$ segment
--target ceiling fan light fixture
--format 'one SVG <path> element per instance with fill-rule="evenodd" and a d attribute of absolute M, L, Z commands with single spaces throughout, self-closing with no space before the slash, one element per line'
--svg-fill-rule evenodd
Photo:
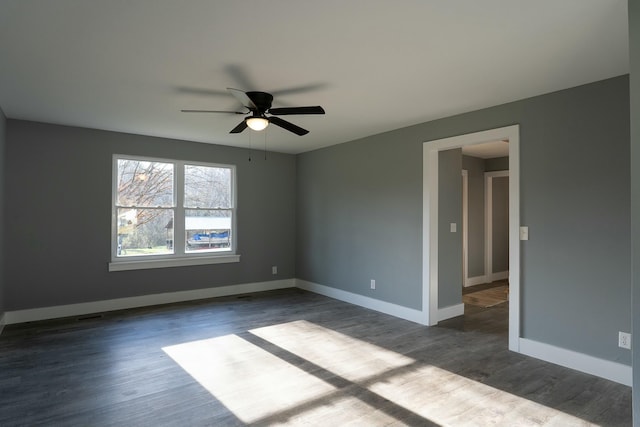
<path fill-rule="evenodd" d="M 262 117 L 251 117 L 247 119 L 246 118 L 246 123 L 249 128 L 255 131 L 259 131 L 263 130 L 268 126 L 269 122 L 266 118 Z"/>

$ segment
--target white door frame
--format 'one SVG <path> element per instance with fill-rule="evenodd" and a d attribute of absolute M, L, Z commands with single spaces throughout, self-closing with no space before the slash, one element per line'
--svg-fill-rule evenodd
<path fill-rule="evenodd" d="M 520 221 L 519 196 L 519 124 L 505 127 L 451 137 L 423 143 L 423 276 L 422 281 L 423 294 L 422 309 L 423 323 L 427 325 L 437 325 L 438 319 L 438 152 L 446 150 L 500 140 L 509 140 L 509 168 L 510 172 L 509 189 L 509 259 L 510 267 L 509 278 L 510 288 L 509 311 L 509 349 L 519 352 L 520 320 L 520 255 L 519 232 Z"/>
<path fill-rule="evenodd" d="M 463 239 L 462 248 L 463 257 L 462 261 L 463 265 L 463 273 L 462 278 L 464 287 L 468 286 L 469 279 L 468 276 L 468 170 L 462 169 L 462 235 Z"/>

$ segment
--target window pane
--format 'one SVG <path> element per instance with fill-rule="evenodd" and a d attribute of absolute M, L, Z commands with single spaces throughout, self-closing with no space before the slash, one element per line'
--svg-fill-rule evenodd
<path fill-rule="evenodd" d="M 185 165 L 185 184 L 184 207 L 197 208 L 232 208 L 231 176 L 231 169 L 222 167 L 213 167 L 189 165 Z"/>
<path fill-rule="evenodd" d="M 229 251 L 231 248 L 231 211 L 227 210 L 185 210 L 186 245 L 185 252 L 222 251 Z"/>
<path fill-rule="evenodd" d="M 173 165 L 168 163 L 122 159 L 118 159 L 118 169 L 117 204 L 120 206 L 153 207 L 173 207 Z"/>
<path fill-rule="evenodd" d="M 117 256 L 122 257 L 169 254 L 173 253 L 173 209 L 137 209 L 119 208 L 117 211 L 117 224 L 118 228 L 117 233 Z"/>

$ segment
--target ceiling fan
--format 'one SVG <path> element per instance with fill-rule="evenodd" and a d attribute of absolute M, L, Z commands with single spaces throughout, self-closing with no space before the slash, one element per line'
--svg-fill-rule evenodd
<path fill-rule="evenodd" d="M 239 114 L 248 115 L 243 121 L 230 131 L 230 133 L 239 133 L 243 131 L 248 127 L 254 130 L 259 131 L 264 129 L 271 123 L 300 136 L 307 134 L 309 131 L 276 116 L 285 115 L 325 114 L 324 109 L 320 106 L 287 107 L 277 108 L 271 108 L 273 97 L 270 93 L 255 91 L 249 91 L 245 92 L 241 90 L 230 88 L 226 88 L 248 111 L 244 112 L 240 111 L 195 110 L 181 110 L 182 112 L 191 113 L 218 113 Z"/>

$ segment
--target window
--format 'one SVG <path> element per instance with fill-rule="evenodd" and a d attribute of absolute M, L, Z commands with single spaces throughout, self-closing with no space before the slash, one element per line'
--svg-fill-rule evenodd
<path fill-rule="evenodd" d="M 235 253 L 235 166 L 159 159 L 114 156 L 113 176 L 112 231 L 112 260 L 110 270 L 118 270 L 229 262 L 236 262 L 240 259 Z"/>

